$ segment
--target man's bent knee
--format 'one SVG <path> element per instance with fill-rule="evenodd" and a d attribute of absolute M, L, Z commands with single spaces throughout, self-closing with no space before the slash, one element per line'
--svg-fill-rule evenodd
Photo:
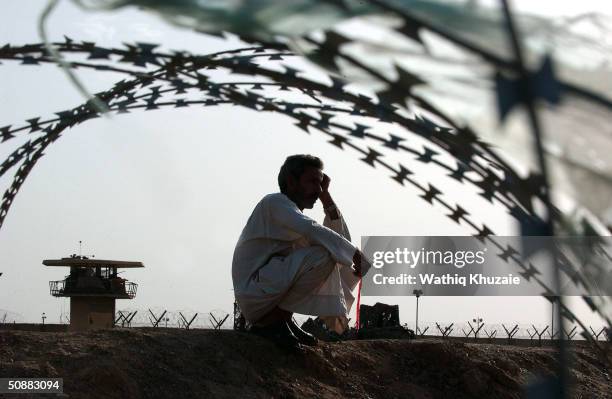
<path fill-rule="evenodd" d="M 330 265 L 335 266 L 335 262 L 332 257 L 330 252 L 325 248 L 321 246 L 316 245 L 309 247 L 309 253 L 306 258 L 308 263 L 315 267 Z"/>

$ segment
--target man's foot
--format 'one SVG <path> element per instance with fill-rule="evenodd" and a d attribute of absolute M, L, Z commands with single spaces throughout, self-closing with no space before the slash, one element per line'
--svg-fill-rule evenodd
<path fill-rule="evenodd" d="M 261 326 L 252 326 L 249 331 L 251 333 L 273 341 L 274 343 L 283 348 L 293 350 L 301 348 L 299 339 L 293 334 L 286 321 L 282 321 L 271 325 Z"/>
<path fill-rule="evenodd" d="M 292 333 L 296 336 L 300 343 L 310 346 L 316 346 L 318 343 L 318 339 L 313 335 L 301 329 L 296 323 L 295 324 L 291 318 L 287 323 Z"/>

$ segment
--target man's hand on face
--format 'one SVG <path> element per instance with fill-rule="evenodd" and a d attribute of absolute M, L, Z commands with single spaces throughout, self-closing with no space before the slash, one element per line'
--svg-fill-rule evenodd
<path fill-rule="evenodd" d="M 322 190 L 322 192 L 328 192 L 330 182 L 330 178 L 328 175 L 324 174 L 323 179 L 321 184 Z"/>
<path fill-rule="evenodd" d="M 362 252 L 361 250 L 357 249 L 353 257 L 353 267 L 354 271 L 353 272 L 356 276 L 361 277 L 366 273 L 367 273 L 371 266 L 368 260 Z"/>

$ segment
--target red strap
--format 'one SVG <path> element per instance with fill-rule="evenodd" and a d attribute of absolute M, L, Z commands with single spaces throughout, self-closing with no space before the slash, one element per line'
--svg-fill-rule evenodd
<path fill-rule="evenodd" d="M 360 278 L 358 288 L 357 300 L 356 317 L 356 330 L 358 331 L 360 328 L 360 302 L 362 283 L 362 278 Z"/>

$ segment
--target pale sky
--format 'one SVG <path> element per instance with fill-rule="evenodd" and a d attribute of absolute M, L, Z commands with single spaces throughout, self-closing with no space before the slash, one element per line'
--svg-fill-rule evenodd
<path fill-rule="evenodd" d="M 381 170 L 375 170 L 358 160 L 357 155 L 329 145 L 321 133 L 307 135 L 284 116 L 258 113 L 237 107 L 225 107 L 169 109 L 94 119 L 67 131 L 46 152 L 21 189 L 0 232 L 0 319 L 4 310 L 20 315 L 22 321 L 36 322 L 45 311 L 49 322 L 58 322 L 60 313 L 68 309 L 68 299 L 51 298 L 47 281 L 63 279 L 68 270 L 43 267 L 42 260 L 67 256 L 78 251 L 78 240 L 84 241 L 83 254 L 105 259 L 143 261 L 146 269 L 128 270 L 123 276 L 139 284 L 136 300 L 119 300 L 116 308 L 162 308 L 174 311 L 186 309 L 203 313 L 216 309 L 232 311 L 231 258 L 236 241 L 255 204 L 267 193 L 278 191 L 276 180 L 280 165 L 289 154 L 311 153 L 323 159 L 326 173 L 332 178 L 330 192 L 343 213 L 355 244 L 365 235 L 469 235 L 474 232 L 451 222 L 440 207 L 433 207 L 418 197 L 416 190 L 398 185 Z M 64 35 L 108 46 L 119 46 L 124 42 L 159 42 L 163 49 L 184 49 L 201 55 L 236 46 L 236 42 L 219 40 L 173 27 L 154 16 L 132 9 L 109 13 L 86 13 L 64 0 L 48 22 L 50 38 L 60 41 Z M 0 126 L 15 124 L 36 116 L 46 117 L 84 101 L 56 66 L 23 66 L 4 60 L 0 77 Z M 420 299 L 420 321 L 464 322 L 479 314 L 487 322 L 548 323 L 551 306 L 542 297 L 429 297 Z M 40 41 L 36 32 L 37 18 L 46 1 L 33 0 L 26 2 L 5 2 L 0 19 L 0 42 L 18 45 Z M 515 225 L 500 205 L 493 206 L 462 186 L 449 184 L 446 191 L 500 235 L 516 235 Z M 110 72 L 77 71 L 91 93 L 105 89 L 124 77 Z M 402 322 L 413 322 L 414 297 L 362 297 L 362 303 L 372 304 L 378 301 L 400 305 Z M 603 2 L 583 1 L 579 2 L 554 2 L 555 13 L 566 9 L 568 14 L 600 6 Z M 601 321 L 578 300 L 576 309 L 587 324 L 600 325 Z M 18 141 L 10 141 L 0 146 L 2 160 L 17 146 Z M 433 181 L 442 172 L 418 167 L 414 169 Z M 320 205 L 304 213 L 322 222 L 323 213 Z M 14 171 L 0 180 L 2 192 L 10 185 Z M 540 12 L 552 2 L 540 1 L 533 9 Z"/>

